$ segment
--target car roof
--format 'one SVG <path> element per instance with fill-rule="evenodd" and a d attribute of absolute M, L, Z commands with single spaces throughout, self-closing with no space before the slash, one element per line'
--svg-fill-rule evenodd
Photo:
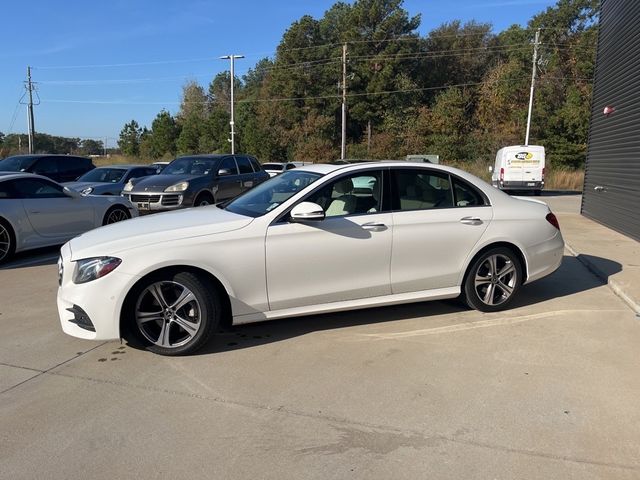
<path fill-rule="evenodd" d="M 83 155 L 71 154 L 49 154 L 43 153 L 45 154 L 24 154 L 12 155 L 5 158 L 14 158 L 18 157 L 25 158 L 33 158 L 54 157 L 59 157 L 80 158 L 91 159 L 88 157 Z"/>

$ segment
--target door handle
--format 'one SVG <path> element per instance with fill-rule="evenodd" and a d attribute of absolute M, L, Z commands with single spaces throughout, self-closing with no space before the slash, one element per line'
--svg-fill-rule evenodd
<path fill-rule="evenodd" d="M 597 184 L 594 188 L 595 191 L 600 192 L 605 191 L 605 188 L 602 186 L 598 185 Z"/>
<path fill-rule="evenodd" d="M 383 231 L 387 229 L 387 226 L 383 223 L 369 222 L 367 223 L 361 225 L 361 226 L 364 230 L 375 231 Z"/>
<path fill-rule="evenodd" d="M 476 217 L 464 217 L 460 219 L 460 223 L 468 225 L 481 225 L 483 222 L 480 218 Z"/>
<path fill-rule="evenodd" d="M 29 210 L 29 213 L 34 214 L 39 214 L 40 212 L 41 211 L 33 210 Z"/>

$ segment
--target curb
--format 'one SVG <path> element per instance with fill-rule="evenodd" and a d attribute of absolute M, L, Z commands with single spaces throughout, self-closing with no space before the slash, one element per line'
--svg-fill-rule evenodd
<path fill-rule="evenodd" d="M 605 273 L 600 270 L 592 263 L 579 254 L 565 239 L 565 246 L 569 252 L 585 266 L 588 270 L 605 283 L 606 283 L 611 290 L 620 298 L 635 312 L 637 316 L 640 316 L 640 304 L 636 300 L 625 293 L 624 289 L 616 280 L 609 278 Z"/>

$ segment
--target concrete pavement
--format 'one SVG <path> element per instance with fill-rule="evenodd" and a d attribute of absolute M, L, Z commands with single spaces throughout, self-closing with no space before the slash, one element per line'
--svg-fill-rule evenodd
<path fill-rule="evenodd" d="M 487 479 L 640 479 L 640 411 L 636 402 L 640 391 L 640 323 L 630 308 L 569 252 L 557 273 L 524 288 L 514 309 L 492 315 L 466 310 L 452 302 L 434 302 L 248 325 L 219 333 L 202 354 L 181 358 L 163 358 L 116 342 L 94 343 L 65 336 L 60 330 L 55 309 L 56 268 L 54 263 L 0 270 L 0 437 L 0 479 L 226 478 Z M 623 271 L 624 264 L 601 256 L 611 272 Z M 562 199 L 542 197 L 562 210 L 572 208 Z"/>
<path fill-rule="evenodd" d="M 559 218 L 563 235 L 568 249 L 575 256 L 590 270 L 608 284 L 613 291 L 619 296 L 635 311 L 640 315 L 640 243 L 579 214 L 581 195 L 575 195 L 560 199 L 553 197 L 547 202 Z M 542 197 L 543 202 L 548 197 Z"/>

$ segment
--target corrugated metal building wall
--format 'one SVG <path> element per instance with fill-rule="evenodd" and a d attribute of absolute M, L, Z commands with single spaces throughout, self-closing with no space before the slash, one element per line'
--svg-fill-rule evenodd
<path fill-rule="evenodd" d="M 584 215 L 640 241 L 640 0 L 603 0 L 601 10 L 588 149 L 582 209 Z M 605 116 L 604 107 L 614 107 L 614 112 Z"/>

